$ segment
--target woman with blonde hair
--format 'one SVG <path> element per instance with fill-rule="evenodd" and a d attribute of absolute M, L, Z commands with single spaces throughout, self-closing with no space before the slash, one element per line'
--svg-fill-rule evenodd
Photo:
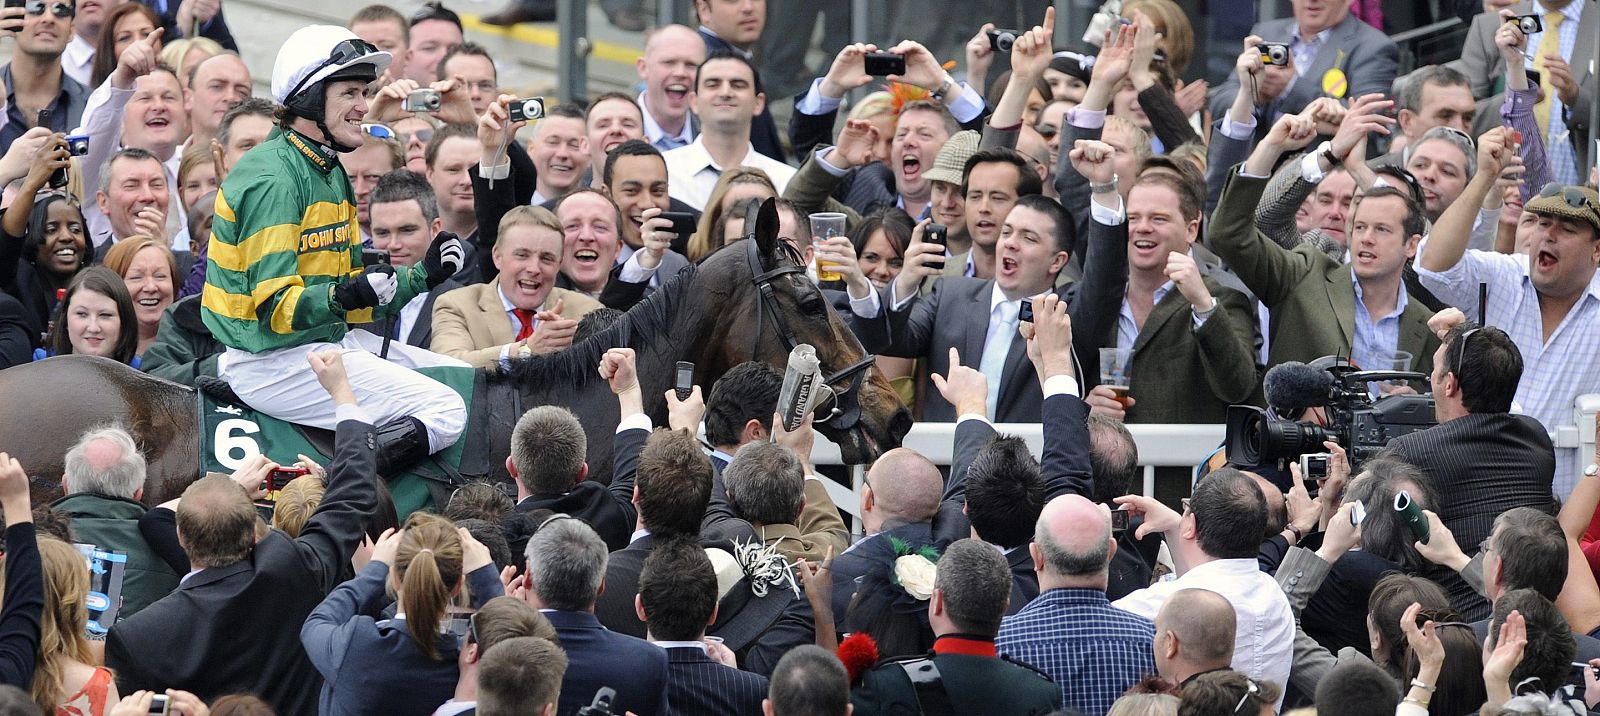
<path fill-rule="evenodd" d="M 504 593 L 488 549 L 463 530 L 435 514 L 413 513 L 400 531 L 387 530 L 374 546 L 371 558 L 355 578 L 336 587 L 306 620 L 300 636 L 309 657 L 324 679 L 318 712 L 324 716 L 351 714 L 387 714 L 425 716 L 453 696 L 459 675 L 459 641 L 447 628 L 451 606 L 465 586 L 476 606 Z M 383 607 L 386 587 L 394 593 L 398 608 L 394 619 L 376 620 L 366 614 L 377 613 Z"/>
<path fill-rule="evenodd" d="M 159 55 L 161 63 L 173 68 L 177 72 L 181 83 L 187 88 L 190 68 L 205 60 L 225 52 L 225 48 L 213 39 L 204 36 L 200 37 L 174 39 L 166 43 Z"/>
<path fill-rule="evenodd" d="M 141 356 L 154 341 L 164 312 L 174 302 L 180 282 L 176 256 L 166 244 L 147 236 L 132 236 L 116 243 L 105 255 L 103 265 L 118 274 L 126 284 L 137 320 L 138 340 L 136 355 Z"/>
<path fill-rule="evenodd" d="M 40 638 L 35 671 L 30 694 L 43 711 L 61 716 L 104 716 L 119 699 L 111 670 L 94 665 L 96 660 L 85 635 L 87 624 L 87 600 L 90 584 L 90 573 L 84 555 L 76 548 L 58 539 L 41 537 L 38 542 L 44 575 L 45 608 L 41 616 Z"/>
<path fill-rule="evenodd" d="M 747 167 L 735 167 L 723 172 L 714 188 L 699 221 L 695 235 L 691 238 L 687 247 L 689 261 L 695 262 L 727 243 L 740 237 L 728 237 L 723 232 L 723 217 L 734 205 L 747 198 L 767 199 L 779 196 L 775 186 L 763 170 Z"/>

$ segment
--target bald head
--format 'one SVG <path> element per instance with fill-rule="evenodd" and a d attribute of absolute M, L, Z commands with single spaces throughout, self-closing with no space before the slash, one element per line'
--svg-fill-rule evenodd
<path fill-rule="evenodd" d="M 645 44 L 644 54 L 647 59 L 668 51 L 684 51 L 694 55 L 697 47 L 699 56 L 703 61 L 705 42 L 694 29 L 682 24 L 668 24 L 649 34 Z"/>
<path fill-rule="evenodd" d="M 1041 589 L 1075 586 L 1104 586 L 1110 559 L 1114 550 L 1109 516 L 1105 508 L 1079 495 L 1063 495 L 1047 503 L 1036 525 L 1034 550 L 1035 567 L 1040 579 Z"/>
<path fill-rule="evenodd" d="M 868 482 L 872 495 L 871 511 L 877 518 L 877 529 L 883 529 L 882 522 L 906 524 L 925 522 L 931 520 L 938 508 L 943 486 L 943 479 L 936 465 L 920 454 L 907 448 L 896 448 L 886 453 L 877 460 L 868 474 Z"/>
<path fill-rule="evenodd" d="M 1267 512 L 1267 523 L 1264 538 L 1277 534 L 1283 531 L 1288 523 L 1286 496 L 1276 485 L 1259 474 L 1246 471 L 1245 473 L 1260 489 L 1266 502 Z"/>
<path fill-rule="evenodd" d="M 1177 683 L 1195 673 L 1229 667 L 1233 657 L 1236 635 L 1236 614 L 1231 604 L 1219 594 L 1210 590 L 1190 588 L 1177 591 L 1163 605 L 1156 618 L 1156 660 L 1162 676 Z"/>
<path fill-rule="evenodd" d="M 146 463 L 129 433 L 114 425 L 92 429 L 84 434 L 65 456 L 63 488 L 67 494 L 86 492 L 128 499 L 138 499 L 146 478 Z"/>
<path fill-rule="evenodd" d="M 177 526 L 180 540 L 195 568 L 227 566 L 247 559 L 255 541 L 256 512 L 251 502 L 240 486 L 227 476 L 212 473 L 191 484 L 184 492 L 176 511 Z"/>

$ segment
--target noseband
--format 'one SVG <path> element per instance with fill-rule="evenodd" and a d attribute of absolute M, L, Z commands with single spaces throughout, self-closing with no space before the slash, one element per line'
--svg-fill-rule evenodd
<path fill-rule="evenodd" d="M 771 270 L 763 271 L 758 243 L 752 236 L 745 243 L 745 253 L 760 306 L 757 312 L 757 328 L 752 348 L 752 360 L 758 359 L 765 319 L 769 315 L 776 327 L 786 354 L 800 344 L 778 305 L 773 280 L 791 274 L 803 274 L 805 269 L 795 248 L 787 242 L 778 242 L 780 257 L 779 265 Z M 859 423 L 861 411 L 859 400 L 859 392 L 868 369 L 874 364 L 875 356 L 867 353 L 864 358 L 825 378 L 824 382 L 834 389 L 834 403 L 829 414 L 813 422 L 826 423 L 837 430 L 850 430 Z M 848 388 L 840 389 L 836 386 L 843 381 L 849 381 Z"/>

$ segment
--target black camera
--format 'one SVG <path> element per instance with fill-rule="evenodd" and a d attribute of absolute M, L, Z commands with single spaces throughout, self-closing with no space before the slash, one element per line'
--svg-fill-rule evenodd
<path fill-rule="evenodd" d="M 990 43 L 991 49 L 996 52 L 1006 53 L 1011 52 L 1016 40 L 1022 33 L 1018 30 L 1006 29 L 992 29 L 987 32 Z"/>
<path fill-rule="evenodd" d="M 581 707 L 576 713 L 577 716 L 615 716 L 612 707 L 612 702 L 615 698 L 616 692 L 611 687 L 601 687 L 597 692 L 590 706 Z"/>
<path fill-rule="evenodd" d="M 1279 66 L 1288 66 L 1290 57 L 1290 50 L 1288 45 L 1284 43 L 1263 43 L 1256 46 L 1261 55 L 1263 64 Z"/>
<path fill-rule="evenodd" d="M 90 136 L 86 135 L 75 135 L 67 136 L 65 139 L 71 156 L 84 156 L 88 154 L 89 148 Z"/>
<path fill-rule="evenodd" d="M 508 108 L 509 119 L 513 122 L 520 121 L 532 121 L 542 119 L 545 114 L 545 101 L 543 97 L 512 100 Z"/>
<path fill-rule="evenodd" d="M 1542 18 L 1537 14 L 1528 14 L 1511 17 L 1506 21 L 1516 23 L 1524 36 L 1541 33 L 1543 32 Z"/>
<path fill-rule="evenodd" d="M 906 61 L 903 55 L 887 52 L 867 53 L 863 59 L 863 69 L 866 74 L 873 76 L 903 75 L 906 71 Z"/>
<path fill-rule="evenodd" d="M 1360 464 L 1383 450 L 1393 439 L 1436 426 L 1433 397 L 1426 395 L 1386 395 L 1374 401 L 1368 391 L 1368 382 L 1392 380 L 1423 380 L 1427 377 L 1420 373 L 1396 371 L 1359 371 L 1346 365 L 1327 369 L 1335 377 L 1325 405 L 1327 425 L 1310 422 L 1271 419 L 1265 410 L 1251 406 L 1235 405 L 1228 408 L 1225 443 L 1230 464 L 1243 465 L 1278 464 L 1287 472 L 1287 461 L 1297 460 L 1301 455 L 1323 453 L 1325 441 L 1332 440 L 1346 450 L 1352 474 L 1358 472 Z"/>

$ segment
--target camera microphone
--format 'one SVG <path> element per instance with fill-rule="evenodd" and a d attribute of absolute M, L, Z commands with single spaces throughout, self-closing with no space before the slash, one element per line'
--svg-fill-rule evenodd
<path fill-rule="evenodd" d="M 1264 380 L 1264 392 L 1268 404 L 1281 415 L 1296 415 L 1308 408 L 1326 405 L 1331 391 L 1335 384 L 1334 376 L 1326 370 L 1316 368 L 1302 362 L 1290 361 L 1276 366 L 1268 371 Z"/>

